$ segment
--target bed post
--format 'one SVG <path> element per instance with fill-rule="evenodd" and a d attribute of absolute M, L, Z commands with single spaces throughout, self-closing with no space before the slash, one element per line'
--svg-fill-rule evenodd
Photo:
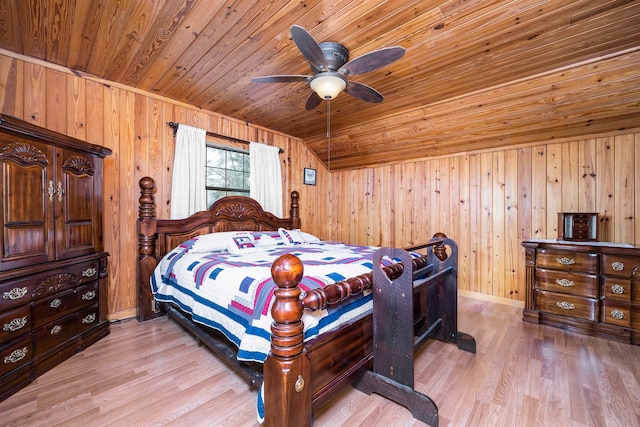
<path fill-rule="evenodd" d="M 278 288 L 274 291 L 276 299 L 271 310 L 274 321 L 271 327 L 271 350 L 264 364 L 264 405 L 266 426 L 297 427 L 310 426 L 312 410 L 311 401 L 311 371 L 303 341 L 303 325 L 302 321 L 303 307 L 299 297 L 301 292 L 297 285 L 303 276 L 303 263 L 292 254 L 285 254 L 277 259 L 272 265 L 271 274 Z"/>
<path fill-rule="evenodd" d="M 137 225 L 138 229 L 138 252 L 137 275 L 138 281 L 137 285 L 138 289 L 138 312 L 137 317 L 138 321 L 145 321 L 158 316 L 154 308 L 153 303 L 154 299 L 150 288 L 149 281 L 157 262 L 155 257 L 156 253 L 157 228 L 154 191 L 155 193 L 155 183 L 153 179 L 149 177 L 142 177 L 139 182 L 141 192 L 139 200 L 139 217 Z"/>
<path fill-rule="evenodd" d="M 299 216 L 299 193 L 296 191 L 291 191 L 291 201 L 290 210 L 289 214 L 291 219 L 292 225 L 293 228 L 298 229 L 301 227 L 301 220 Z"/>

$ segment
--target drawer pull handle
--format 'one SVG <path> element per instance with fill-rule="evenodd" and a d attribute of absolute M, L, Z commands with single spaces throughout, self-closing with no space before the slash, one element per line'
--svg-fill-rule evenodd
<path fill-rule="evenodd" d="M 611 289 L 612 293 L 619 295 L 625 294 L 624 293 L 624 287 L 620 285 L 616 284 L 614 285 L 612 285 Z"/>
<path fill-rule="evenodd" d="M 96 291 L 94 290 L 89 290 L 82 295 L 82 300 L 87 301 L 94 299 L 96 296 Z"/>
<path fill-rule="evenodd" d="M 89 324 L 94 322 L 96 318 L 96 314 L 95 313 L 91 313 L 83 318 L 82 321 L 83 324 Z"/>
<path fill-rule="evenodd" d="M 53 308 L 59 308 L 62 303 L 62 302 L 59 298 L 55 298 L 57 299 L 52 300 L 50 304 L 50 307 Z"/>
<path fill-rule="evenodd" d="M 611 311 L 611 316 L 615 319 L 620 320 L 624 319 L 624 312 L 620 310 L 615 309 Z"/>
<path fill-rule="evenodd" d="M 13 351 L 10 355 L 4 358 L 4 362 L 5 364 L 16 363 L 23 359 L 25 357 L 26 357 L 28 351 L 26 346 L 22 349 L 17 349 Z"/>
<path fill-rule="evenodd" d="M 617 262 L 612 262 L 611 266 L 614 271 L 623 271 L 624 269 L 624 264 L 621 262 L 615 261 Z"/>
<path fill-rule="evenodd" d="M 3 331 L 8 332 L 14 332 L 24 327 L 27 323 L 27 317 L 25 316 L 21 318 L 16 318 L 12 319 L 9 323 L 5 323 L 3 326 Z"/>
<path fill-rule="evenodd" d="M 562 257 L 556 259 L 557 262 L 563 265 L 571 265 L 575 264 L 575 259 L 573 259 L 566 257 Z"/>
<path fill-rule="evenodd" d="M 50 334 L 53 335 L 58 335 L 62 330 L 62 326 L 58 325 L 56 325 L 51 329 Z"/>
<path fill-rule="evenodd" d="M 574 286 L 575 282 L 567 279 L 556 279 L 556 283 L 561 286 L 568 287 Z"/>
<path fill-rule="evenodd" d="M 96 273 L 97 269 L 95 268 L 88 268 L 82 272 L 82 276 L 88 278 L 93 277 Z"/>
<path fill-rule="evenodd" d="M 62 182 L 59 181 L 57 184 L 57 188 L 58 200 L 60 202 L 62 202 L 63 194 L 64 196 L 64 191 L 63 187 Z"/>
<path fill-rule="evenodd" d="M 3 299 L 15 300 L 19 299 L 23 297 L 27 294 L 28 290 L 26 286 L 21 288 L 14 288 L 7 292 L 4 292 L 3 297 Z"/>
<path fill-rule="evenodd" d="M 49 182 L 48 189 L 49 201 L 53 201 L 53 197 L 55 193 L 54 182 L 55 181 L 51 180 Z"/>
<path fill-rule="evenodd" d="M 563 302 L 556 302 L 556 305 L 562 309 L 567 310 L 572 310 L 575 308 L 575 304 L 569 303 L 565 301 L 561 301 Z"/>

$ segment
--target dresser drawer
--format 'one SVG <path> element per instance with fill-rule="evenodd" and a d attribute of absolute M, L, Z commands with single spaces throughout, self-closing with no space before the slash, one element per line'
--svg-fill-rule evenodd
<path fill-rule="evenodd" d="M 598 280 L 596 275 L 592 275 L 580 274 L 555 270 L 549 270 L 536 268 L 535 273 L 535 284 L 536 288 L 554 292 L 567 293 L 593 298 L 597 298 Z"/>
<path fill-rule="evenodd" d="M 35 330 L 32 335 L 33 337 L 33 358 L 35 359 L 41 356 L 50 350 L 64 343 L 71 338 L 77 333 L 77 313 L 75 313 L 63 318 L 58 319 L 54 322 L 50 323 Z"/>
<path fill-rule="evenodd" d="M 605 277 L 602 282 L 601 293 L 604 298 L 609 299 L 625 302 L 630 302 L 631 298 L 632 288 L 630 279 L 624 279 Z"/>
<path fill-rule="evenodd" d="M 601 273 L 610 276 L 625 277 L 630 278 L 635 267 L 640 268 L 640 257 L 616 255 L 603 254 L 601 260 Z"/>
<path fill-rule="evenodd" d="M 597 274 L 597 267 L 598 255 L 593 253 L 580 253 L 567 251 L 545 250 L 536 250 L 536 266 L 545 269 L 553 269 L 574 272 L 580 272 L 590 274 Z"/>
<path fill-rule="evenodd" d="M 63 292 L 35 301 L 31 305 L 32 309 L 33 327 L 37 328 L 56 319 L 60 318 L 76 310 L 76 298 L 75 289 L 70 289 Z"/>
<path fill-rule="evenodd" d="M 605 323 L 616 325 L 628 328 L 631 324 L 631 308 L 630 304 L 626 303 L 602 300 L 601 321 Z"/>
<path fill-rule="evenodd" d="M 0 286 L 0 310 L 4 310 L 21 305 L 28 304 L 31 300 L 31 296 L 37 284 L 31 279 L 23 279 L 5 283 Z"/>
<path fill-rule="evenodd" d="M 563 294 L 536 289 L 535 294 L 535 309 L 544 312 L 584 319 L 591 321 L 597 321 L 597 300 L 589 298 L 575 296 L 573 295 Z"/>
<path fill-rule="evenodd" d="M 80 312 L 79 313 L 76 319 L 77 323 L 77 333 L 81 333 L 85 331 L 98 324 L 99 320 L 99 308 L 97 304 L 88 307 Z"/>
<path fill-rule="evenodd" d="M 0 346 L 0 377 L 11 371 L 27 364 L 31 361 L 31 356 L 32 352 L 30 336 L 29 335 L 25 335 Z"/>
<path fill-rule="evenodd" d="M 99 302 L 98 301 L 98 282 L 96 281 L 89 284 L 79 287 L 76 292 L 76 301 L 75 305 L 79 308 Z"/>
<path fill-rule="evenodd" d="M 11 310 L 0 313 L 0 342 L 5 342 L 15 338 L 25 333 L 30 332 L 31 326 L 31 315 L 29 305 L 23 305 Z"/>

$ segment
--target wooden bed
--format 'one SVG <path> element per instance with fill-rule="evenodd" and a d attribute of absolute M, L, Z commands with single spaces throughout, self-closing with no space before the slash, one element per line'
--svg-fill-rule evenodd
<path fill-rule="evenodd" d="M 155 301 L 149 283 L 154 270 L 162 257 L 179 244 L 198 235 L 224 231 L 269 231 L 301 228 L 298 193 L 292 191 L 289 218 L 279 218 L 263 210 L 255 200 L 246 197 L 230 196 L 217 201 L 207 210 L 180 220 L 157 220 L 154 199 L 155 183 L 150 177 L 140 179 L 137 280 L 139 309 L 138 320 L 143 321 L 166 314 L 186 328 L 256 389 L 264 382 L 265 425 L 311 426 L 313 410 L 325 404 L 345 386 L 355 382 L 362 391 L 379 393 L 408 407 L 416 417 L 432 425 L 437 425 L 437 406 L 427 397 L 413 391 L 413 349 L 433 337 L 454 343 L 464 350 L 475 352 L 475 341 L 468 335 L 457 331 L 457 250 L 454 242 L 440 234 L 427 243 L 407 250 L 425 249 L 426 255 L 408 262 L 412 268 L 404 269 L 402 263 L 380 269 L 389 281 L 377 279 L 379 294 L 395 294 L 394 280 L 409 282 L 409 306 L 396 297 L 404 307 L 384 307 L 412 317 L 415 329 L 409 332 L 411 342 L 395 343 L 396 336 L 402 336 L 404 331 L 389 331 L 381 311 L 375 313 L 377 305 L 382 310 L 384 304 L 376 303 L 374 280 L 376 273 L 351 278 L 308 293 L 302 297 L 297 285 L 302 277 L 303 265 L 297 257 L 290 255 L 281 256 L 271 267 L 272 277 L 278 288 L 275 292 L 276 299 L 271 312 L 274 321 L 271 328 L 271 351 L 264 364 L 242 362 L 235 359 L 236 348 L 218 332 L 191 320 L 189 316 L 170 304 L 160 304 Z M 302 310 L 317 310 L 374 287 L 374 314 L 303 343 Z M 428 287 L 412 287 L 411 280 L 419 275 L 441 276 L 436 284 Z M 377 342 L 376 359 L 382 362 L 386 357 L 393 366 L 389 374 L 375 367 L 373 339 Z M 400 358 L 411 361 L 411 366 L 396 360 L 404 351 L 412 354 Z M 412 402 L 418 402 L 419 409 L 412 408 Z"/>

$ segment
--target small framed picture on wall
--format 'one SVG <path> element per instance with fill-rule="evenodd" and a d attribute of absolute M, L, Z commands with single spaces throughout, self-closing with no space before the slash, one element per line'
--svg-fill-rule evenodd
<path fill-rule="evenodd" d="M 303 183 L 306 185 L 311 185 L 315 186 L 316 184 L 316 169 L 308 168 L 304 168 L 304 174 Z"/>

